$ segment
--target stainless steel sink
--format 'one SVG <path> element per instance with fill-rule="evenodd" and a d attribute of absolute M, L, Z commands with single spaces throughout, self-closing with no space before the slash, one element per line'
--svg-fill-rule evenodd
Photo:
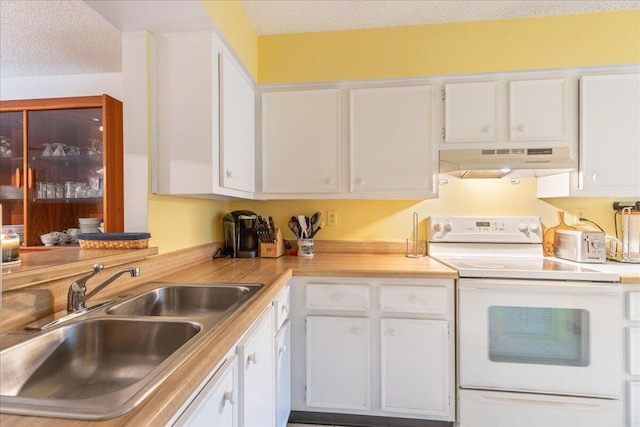
<path fill-rule="evenodd" d="M 172 284 L 156 283 L 145 287 L 141 294 L 128 296 L 110 308 L 105 308 L 77 317 L 41 332 L 15 331 L 4 337 L 0 352 L 0 412 L 27 415 L 37 415 L 77 419 L 108 419 L 128 412 L 144 399 L 203 344 L 245 303 L 260 289 L 262 285 L 206 284 Z"/>
<path fill-rule="evenodd" d="M 250 284 L 245 285 L 212 284 L 200 285 L 174 285 L 158 288 L 118 304 L 108 309 L 106 313 L 116 315 L 187 317 L 197 317 L 217 315 L 239 306 L 259 290 L 261 285 Z"/>

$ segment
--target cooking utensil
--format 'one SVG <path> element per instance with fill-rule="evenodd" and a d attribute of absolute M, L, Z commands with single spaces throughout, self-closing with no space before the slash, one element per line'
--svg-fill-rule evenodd
<path fill-rule="evenodd" d="M 310 234 L 314 234 L 317 229 L 317 225 L 319 220 L 321 216 L 321 212 L 315 212 L 312 216 L 309 222 L 309 228 L 311 229 Z"/>
<path fill-rule="evenodd" d="M 295 217 L 291 217 L 290 221 L 288 223 L 289 228 L 298 239 L 301 238 L 301 231 L 300 226 L 298 221 Z"/>
<path fill-rule="evenodd" d="M 304 215 L 300 215 L 298 216 L 298 220 L 301 230 L 301 238 L 306 238 L 308 237 L 307 230 L 307 219 Z"/>
<path fill-rule="evenodd" d="M 323 222 L 318 223 L 320 224 L 316 224 L 316 226 L 314 230 L 312 230 L 311 235 L 308 237 L 313 238 L 316 234 L 317 232 L 325 226 L 325 223 Z"/>
<path fill-rule="evenodd" d="M 553 227 L 548 228 L 543 235 L 543 252 L 545 256 L 553 256 L 554 252 L 554 244 L 555 234 L 556 230 L 560 229 L 571 230 L 575 230 L 575 227 L 569 226 L 564 221 L 565 211 L 558 211 L 558 215 L 560 223 Z"/>

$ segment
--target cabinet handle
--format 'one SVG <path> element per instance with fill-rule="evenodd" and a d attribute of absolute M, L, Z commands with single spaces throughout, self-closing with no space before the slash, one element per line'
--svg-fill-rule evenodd
<path fill-rule="evenodd" d="M 223 395 L 223 406 L 225 401 L 228 401 L 231 405 L 235 405 L 236 401 L 236 394 L 233 389 L 228 391 L 225 391 Z"/>
<path fill-rule="evenodd" d="M 27 184 L 26 182 L 28 188 L 31 189 L 35 188 L 35 181 L 36 183 L 35 174 L 35 170 L 30 168 L 28 170 Z"/>
<path fill-rule="evenodd" d="M 521 124 L 517 128 L 517 130 L 521 132 L 525 132 L 527 131 L 527 127 L 526 126 Z"/>
<path fill-rule="evenodd" d="M 287 313 L 289 310 L 289 308 L 288 304 L 283 304 L 281 308 L 281 312 L 283 313 Z"/>
<path fill-rule="evenodd" d="M 279 348 L 279 354 L 281 355 L 286 353 L 287 351 L 286 345 L 284 345 Z"/>
<path fill-rule="evenodd" d="M 592 177 L 592 181 L 597 181 L 599 179 L 599 175 L 597 174 L 593 174 Z"/>
<path fill-rule="evenodd" d="M 233 178 L 233 172 L 231 170 L 227 170 L 226 173 L 226 177 L 229 178 Z"/>
<path fill-rule="evenodd" d="M 353 327 L 351 331 L 353 335 L 360 335 L 361 333 L 361 329 L 357 327 Z"/>
<path fill-rule="evenodd" d="M 409 302 L 412 304 L 416 304 L 418 302 L 418 298 L 414 295 L 410 295 L 409 298 Z"/>
<path fill-rule="evenodd" d="M 487 133 L 491 132 L 492 128 L 492 126 L 486 126 L 483 128 L 483 132 L 486 133 Z"/>
<path fill-rule="evenodd" d="M 15 187 L 18 188 L 22 187 L 22 171 L 20 168 L 16 168 L 15 173 Z"/>
<path fill-rule="evenodd" d="M 365 184 L 365 180 L 361 178 L 360 178 L 356 180 L 356 184 L 359 186 L 363 186 Z"/>
<path fill-rule="evenodd" d="M 328 177 L 325 181 L 326 185 L 328 185 L 329 186 L 334 184 L 334 183 L 333 179 L 329 178 Z"/>
<path fill-rule="evenodd" d="M 391 329 L 388 331 L 389 335 L 394 336 L 398 335 L 397 334 L 397 330 L 395 329 Z"/>
<path fill-rule="evenodd" d="M 248 362 L 255 364 L 259 363 L 258 362 L 257 360 L 257 356 L 256 352 L 249 354 L 247 358 Z"/>

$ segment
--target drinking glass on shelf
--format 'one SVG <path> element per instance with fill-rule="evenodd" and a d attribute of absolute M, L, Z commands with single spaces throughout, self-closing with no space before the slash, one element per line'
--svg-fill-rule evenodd
<path fill-rule="evenodd" d="M 55 198 L 60 199 L 64 198 L 65 192 L 65 188 L 63 184 L 54 184 L 55 188 Z"/>
<path fill-rule="evenodd" d="M 88 141 L 91 143 L 91 147 L 88 151 L 89 156 L 90 155 L 97 155 L 102 154 L 101 150 L 100 149 L 101 141 L 97 139 L 91 137 Z"/>
<path fill-rule="evenodd" d="M 82 182 L 78 182 L 76 183 L 75 194 L 75 198 L 83 198 L 87 197 L 87 187 L 86 183 Z"/>
<path fill-rule="evenodd" d="M 51 148 L 52 144 L 43 143 L 42 146 L 46 147 L 45 148 L 42 154 L 43 157 L 53 156 L 53 151 Z"/>
<path fill-rule="evenodd" d="M 75 156 L 80 154 L 80 151 L 78 147 L 74 146 L 67 146 L 67 156 Z"/>
<path fill-rule="evenodd" d="M 64 151 L 65 144 L 59 143 L 54 143 L 53 145 L 55 148 L 53 154 L 53 156 L 66 156 L 65 149 Z"/>

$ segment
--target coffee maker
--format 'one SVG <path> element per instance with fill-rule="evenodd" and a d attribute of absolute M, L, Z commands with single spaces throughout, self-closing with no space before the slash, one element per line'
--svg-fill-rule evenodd
<path fill-rule="evenodd" d="M 238 210 L 232 212 L 226 213 L 223 218 L 223 228 L 225 241 L 224 245 L 225 255 L 234 258 L 253 258 L 258 256 L 258 239 L 256 227 L 257 215 L 253 212 L 246 210 Z"/>

